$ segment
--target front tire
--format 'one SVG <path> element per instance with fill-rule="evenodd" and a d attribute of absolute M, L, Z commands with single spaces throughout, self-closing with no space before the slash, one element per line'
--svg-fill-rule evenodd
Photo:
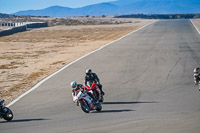
<path fill-rule="evenodd" d="M 9 108 L 5 107 L 4 108 L 3 110 L 6 110 L 3 114 L 2 116 L 5 120 L 10 121 L 13 119 L 13 114 L 11 110 Z"/>
<path fill-rule="evenodd" d="M 89 113 L 90 111 L 90 109 L 88 104 L 84 99 L 80 104 L 81 105 L 81 109 L 86 113 Z"/>

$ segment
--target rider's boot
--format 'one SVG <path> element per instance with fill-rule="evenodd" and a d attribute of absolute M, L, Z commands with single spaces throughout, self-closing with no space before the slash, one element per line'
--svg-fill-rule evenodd
<path fill-rule="evenodd" d="M 102 85 L 99 85 L 99 88 L 101 92 L 101 94 L 105 95 L 105 94 L 102 89 Z"/>
<path fill-rule="evenodd" d="M 103 94 L 101 94 L 101 98 L 99 102 L 103 102 Z"/>
<path fill-rule="evenodd" d="M 98 99 L 97 101 L 96 99 L 95 105 L 98 105 L 99 103 Z"/>
<path fill-rule="evenodd" d="M 94 104 L 97 105 L 99 104 L 99 100 L 97 100 L 93 95 Z"/>
<path fill-rule="evenodd" d="M 99 102 L 93 95 L 93 100 L 95 105 L 98 105 L 99 103 Z"/>
<path fill-rule="evenodd" d="M 106 95 L 105 94 L 101 88 L 101 91 L 102 95 Z"/>

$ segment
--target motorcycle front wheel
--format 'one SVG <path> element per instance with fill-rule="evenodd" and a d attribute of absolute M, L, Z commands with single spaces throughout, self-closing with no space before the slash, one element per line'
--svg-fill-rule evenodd
<path fill-rule="evenodd" d="M 89 113 L 90 111 L 90 109 L 88 104 L 84 99 L 80 104 L 81 105 L 81 109 L 86 113 Z"/>
<path fill-rule="evenodd" d="M 13 119 L 13 114 L 11 110 L 9 108 L 5 107 L 4 107 L 3 111 L 4 109 L 5 111 L 2 115 L 2 116 L 5 120 L 10 121 Z"/>

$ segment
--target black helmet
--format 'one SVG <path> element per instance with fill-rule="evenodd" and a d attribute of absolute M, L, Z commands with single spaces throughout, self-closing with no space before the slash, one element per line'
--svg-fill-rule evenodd
<path fill-rule="evenodd" d="M 86 75 L 88 75 L 92 73 L 92 70 L 91 69 L 87 69 L 86 71 Z"/>
<path fill-rule="evenodd" d="M 199 74 L 200 72 L 200 68 L 199 67 L 195 67 L 197 68 L 194 68 L 194 73 Z"/>

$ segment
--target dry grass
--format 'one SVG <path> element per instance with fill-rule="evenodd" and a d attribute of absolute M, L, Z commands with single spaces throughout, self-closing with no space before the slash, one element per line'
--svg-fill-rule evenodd
<path fill-rule="evenodd" d="M 142 26 L 148 24 L 154 20 L 136 20 L 135 23 L 128 24 L 114 25 L 105 25 L 83 26 L 60 26 L 44 28 L 15 34 L 10 36 L 0 37 L 0 75 L 0 97 L 6 100 L 6 103 L 8 103 L 29 89 L 35 84 L 39 81 L 62 67 L 72 61 L 112 41 L 137 29 Z"/>
<path fill-rule="evenodd" d="M 57 61 L 51 64 L 52 65 L 63 64 L 64 66 L 65 62 L 63 61 Z"/>
<path fill-rule="evenodd" d="M 21 33 L 16 34 L 11 36 L 2 37 L 0 38 L 0 42 L 26 42 L 30 43 L 47 42 L 54 42 L 63 43 L 74 42 L 83 41 L 83 42 L 87 41 L 100 40 L 111 40 L 119 38 L 122 35 L 117 33 L 120 31 L 122 33 L 126 33 L 132 31 L 133 31 L 133 29 L 137 28 L 140 26 L 136 27 L 118 27 L 102 28 L 104 27 L 98 28 L 93 28 L 75 29 L 67 30 L 66 28 L 57 30 L 48 30 L 48 28 L 44 28 L 43 30 L 37 30 Z M 63 46 L 65 45 L 60 45 Z"/>
<path fill-rule="evenodd" d="M 0 65 L 0 69 L 14 69 L 18 67 L 19 66 L 23 65 L 25 63 L 21 62 L 12 62 L 9 64 Z"/>
<path fill-rule="evenodd" d="M 27 77 L 20 81 L 20 83 L 14 84 L 13 84 L 12 88 L 11 88 L 7 90 L 2 92 L 0 90 L 0 93 L 1 97 L 5 97 L 12 96 L 14 93 L 24 89 L 24 88 L 32 86 L 35 80 L 36 80 L 43 75 L 44 75 L 45 72 L 41 72 L 43 71 L 39 72 L 34 72 L 32 73 Z"/>

